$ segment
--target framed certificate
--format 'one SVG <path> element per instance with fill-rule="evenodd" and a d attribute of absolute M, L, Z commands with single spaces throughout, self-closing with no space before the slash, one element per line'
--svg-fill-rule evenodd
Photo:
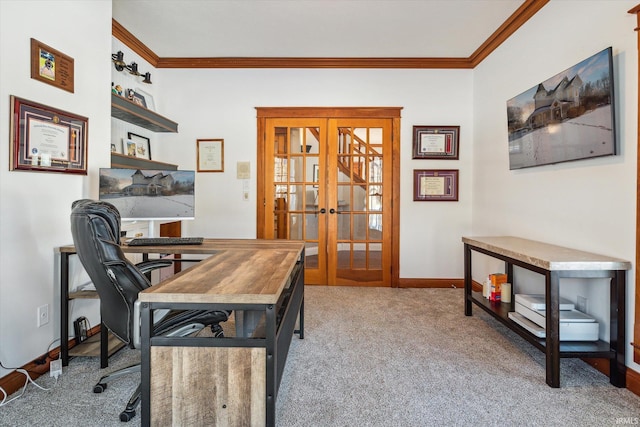
<path fill-rule="evenodd" d="M 224 172 L 224 139 L 197 139 L 197 172 Z"/>
<path fill-rule="evenodd" d="M 87 174 L 87 141 L 88 119 L 77 115 L 13 96 L 10 96 L 11 111 L 10 122 L 10 170 L 22 170 Z"/>
<path fill-rule="evenodd" d="M 414 201 L 458 201 L 458 170 L 414 170 Z"/>
<path fill-rule="evenodd" d="M 459 147 L 459 126 L 413 126 L 413 159 L 445 159 L 456 160 L 460 157 L 458 153 Z"/>

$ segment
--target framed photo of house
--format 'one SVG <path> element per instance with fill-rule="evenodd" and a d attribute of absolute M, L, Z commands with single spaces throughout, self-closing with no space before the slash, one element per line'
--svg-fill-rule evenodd
<path fill-rule="evenodd" d="M 414 170 L 414 201 L 458 201 L 458 180 L 459 170 Z"/>
<path fill-rule="evenodd" d="M 413 159 L 444 159 L 455 160 L 459 159 L 459 136 L 460 126 L 413 126 Z"/>
<path fill-rule="evenodd" d="M 87 174 L 87 144 L 88 118 L 13 96 L 10 96 L 10 170 L 20 170 Z"/>
<path fill-rule="evenodd" d="M 197 139 L 197 172 L 224 172 L 224 139 Z"/>
<path fill-rule="evenodd" d="M 132 156 L 144 159 L 151 160 L 150 143 L 150 139 L 143 136 L 128 132 L 127 149 L 126 154 Z"/>

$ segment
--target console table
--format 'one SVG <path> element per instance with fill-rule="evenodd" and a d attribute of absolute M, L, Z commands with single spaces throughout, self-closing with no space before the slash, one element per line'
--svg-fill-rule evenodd
<path fill-rule="evenodd" d="M 465 316 L 472 316 L 472 304 L 475 304 L 546 354 L 546 383 L 552 387 L 560 387 L 560 358 L 605 358 L 610 360 L 610 383 L 618 387 L 625 387 L 626 379 L 625 348 L 625 302 L 626 270 L 631 269 L 631 263 L 624 260 L 520 238 L 508 236 L 497 237 L 463 237 L 464 249 Z M 508 281 L 513 283 L 513 265 L 544 275 L 545 280 L 546 334 L 544 339 L 538 338 L 508 318 L 508 311 L 514 311 L 515 299 L 509 304 L 489 301 L 483 298 L 481 292 L 472 291 L 472 252 L 477 252 L 504 261 Z M 574 342 L 560 341 L 559 330 L 559 297 L 560 281 L 564 278 L 610 278 L 610 342 Z"/>
<path fill-rule="evenodd" d="M 141 349 L 142 425 L 231 425 L 274 426 L 276 397 L 293 333 L 297 332 L 303 338 L 304 262 L 304 243 L 284 240 L 257 240 L 241 244 L 216 244 L 216 254 L 140 293 L 141 309 Z M 235 312 L 235 319 L 243 318 L 250 323 L 236 329 L 236 336 L 221 338 L 152 336 L 152 310 L 163 308 L 209 310 L 231 309 Z M 248 316 L 238 316 L 239 312 L 253 314 Z M 299 315 L 299 330 L 294 330 Z"/>

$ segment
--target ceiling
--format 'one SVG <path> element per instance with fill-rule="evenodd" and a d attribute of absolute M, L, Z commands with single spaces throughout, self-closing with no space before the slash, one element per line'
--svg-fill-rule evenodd
<path fill-rule="evenodd" d="M 512 20 L 514 13 L 522 15 L 524 9 L 531 8 L 507 36 L 544 5 L 549 0 L 113 0 L 113 19 L 159 58 L 420 58 L 470 58 L 493 35 Z"/>

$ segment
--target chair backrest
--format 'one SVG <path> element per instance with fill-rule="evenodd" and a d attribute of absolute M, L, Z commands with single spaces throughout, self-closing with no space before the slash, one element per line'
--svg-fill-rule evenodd
<path fill-rule="evenodd" d="M 134 325 L 134 305 L 140 291 L 150 286 L 148 279 L 125 256 L 120 247 L 120 214 L 114 206 L 106 202 L 84 199 L 73 202 L 71 216 L 71 232 L 78 257 L 93 283 L 100 297 L 101 322 L 114 334 L 133 349 Z"/>

